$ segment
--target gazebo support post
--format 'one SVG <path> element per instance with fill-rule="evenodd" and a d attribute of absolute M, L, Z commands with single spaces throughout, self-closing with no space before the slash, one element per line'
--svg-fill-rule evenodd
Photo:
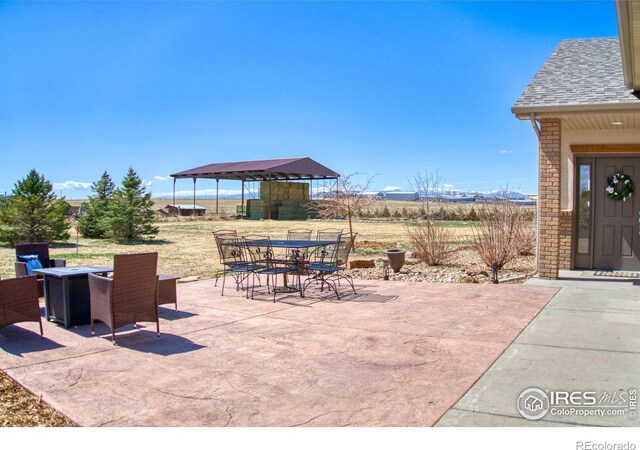
<path fill-rule="evenodd" d="M 244 201 L 245 194 L 245 180 L 246 179 L 242 178 L 242 187 L 241 202 L 241 206 L 240 217 L 242 221 L 244 216 L 245 200 Z"/>
<path fill-rule="evenodd" d="M 219 178 L 216 178 L 216 203 L 215 212 L 216 216 L 218 216 L 218 212 L 219 194 Z"/>
<path fill-rule="evenodd" d="M 194 186 L 193 191 L 193 207 L 192 216 L 195 216 L 196 214 L 196 183 L 197 179 L 195 176 L 193 179 Z"/>
<path fill-rule="evenodd" d="M 271 174 L 269 174 L 269 196 L 268 215 L 268 219 L 271 220 L 271 216 L 272 200 L 272 183 Z"/>
<path fill-rule="evenodd" d="M 173 205 L 175 209 L 176 195 L 176 180 L 177 180 L 174 176 L 173 178 L 173 198 L 172 207 Z"/>

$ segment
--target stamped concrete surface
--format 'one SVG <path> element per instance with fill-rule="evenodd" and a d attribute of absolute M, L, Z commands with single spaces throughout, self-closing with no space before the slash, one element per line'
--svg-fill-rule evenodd
<path fill-rule="evenodd" d="M 612 394 L 640 387 L 640 288 L 638 280 L 584 278 L 579 271 L 563 271 L 561 281 L 530 280 L 527 285 L 561 288 L 558 293 L 487 372 L 451 410 L 438 422 L 438 426 L 569 426 L 573 425 L 618 426 L 640 426 L 640 421 L 632 414 L 609 416 L 555 415 L 550 412 L 536 422 L 523 418 L 517 410 L 517 400 L 521 392 L 532 387 L 547 391 L 591 391 Z"/>
<path fill-rule="evenodd" d="M 470 388 L 557 292 L 555 287 L 475 285 L 358 281 L 358 292 L 337 300 L 312 288 L 304 299 L 294 295 L 279 295 L 277 304 L 262 289 L 252 301 L 228 286 L 223 298 L 212 280 L 178 285 L 179 311 L 161 307 L 161 338 L 155 336 L 153 324 L 123 328 L 118 334 L 118 346 L 112 346 L 107 326 L 97 325 L 98 336 L 91 337 L 88 325 L 68 330 L 51 323 L 44 323 L 45 339 L 38 337 L 36 324 L 26 323 L 0 329 L 0 368 L 77 423 L 88 426 L 431 426 Z"/>

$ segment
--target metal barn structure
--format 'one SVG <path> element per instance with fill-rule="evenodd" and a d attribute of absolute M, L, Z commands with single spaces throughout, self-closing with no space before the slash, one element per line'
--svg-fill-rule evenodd
<path fill-rule="evenodd" d="M 289 158 L 234 162 L 215 163 L 186 170 L 172 174 L 173 182 L 173 204 L 175 205 L 176 180 L 181 179 L 193 179 L 193 202 L 194 208 L 196 203 L 196 183 L 199 178 L 216 180 L 216 200 L 215 213 L 218 214 L 219 189 L 219 180 L 239 180 L 242 184 L 241 209 L 245 211 L 245 183 L 249 181 L 260 181 L 269 183 L 269 197 L 271 193 L 271 181 L 336 180 L 340 177 L 338 173 L 315 161 L 308 157 L 299 157 L 297 158 Z M 271 207 L 269 205 L 266 218 L 271 219 Z"/>

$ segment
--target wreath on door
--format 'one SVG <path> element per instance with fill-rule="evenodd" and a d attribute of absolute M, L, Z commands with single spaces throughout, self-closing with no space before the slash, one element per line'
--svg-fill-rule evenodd
<path fill-rule="evenodd" d="M 605 188 L 607 195 L 610 200 L 625 201 L 632 196 L 634 189 L 633 183 L 629 176 L 621 172 L 615 172 L 613 175 L 607 178 L 607 185 Z"/>

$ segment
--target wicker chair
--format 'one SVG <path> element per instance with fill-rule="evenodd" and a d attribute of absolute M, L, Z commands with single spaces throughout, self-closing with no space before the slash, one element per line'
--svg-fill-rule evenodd
<path fill-rule="evenodd" d="M 26 243 L 24 244 L 16 244 L 15 249 L 16 253 L 15 272 L 17 277 L 23 277 L 28 276 L 26 265 L 26 263 L 18 261 L 18 256 L 38 254 L 38 259 L 43 267 L 43 268 L 62 267 L 66 267 L 66 260 L 62 259 L 50 259 L 49 252 L 49 247 L 47 243 Z M 38 297 L 44 297 L 44 286 L 42 278 L 38 277 Z"/>
<path fill-rule="evenodd" d="M 43 337 L 43 329 L 38 298 L 38 284 L 35 276 L 26 276 L 17 278 L 0 280 L 0 328 L 12 324 L 29 321 L 39 322 L 40 327 L 40 333 Z"/>
<path fill-rule="evenodd" d="M 313 261 L 306 267 L 311 274 L 304 283 L 302 287 L 302 295 L 311 282 L 320 282 L 322 292 L 325 284 L 334 291 L 338 299 L 341 299 L 337 287 L 340 283 L 340 279 L 348 282 L 352 289 L 354 294 L 356 293 L 352 277 L 344 272 L 347 266 L 348 260 L 352 247 L 353 241 L 349 236 L 343 235 L 340 238 L 336 247 L 332 253 L 326 253 L 322 259 Z"/>
<path fill-rule="evenodd" d="M 158 253 L 143 253 L 141 254 L 115 255 L 114 262 L 113 279 L 93 274 L 88 275 L 89 283 L 91 315 L 91 331 L 94 335 L 94 324 L 97 319 L 109 326 L 112 332 L 112 341 L 115 345 L 115 330 L 125 325 L 131 324 L 135 326 L 137 322 L 155 322 L 157 335 L 160 336 L 158 312 L 158 276 L 156 276 Z"/>

